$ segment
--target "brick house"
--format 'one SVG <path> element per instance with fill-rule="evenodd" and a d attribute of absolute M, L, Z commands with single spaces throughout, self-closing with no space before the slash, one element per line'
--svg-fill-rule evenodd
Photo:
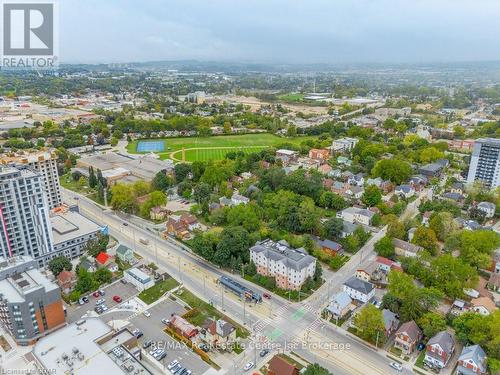
<path fill-rule="evenodd" d="M 64 270 L 62 271 L 61 271 L 57 277 L 57 283 L 63 293 L 68 294 L 73 288 L 77 281 L 77 279 L 75 273 L 71 271 Z"/>
<path fill-rule="evenodd" d="M 232 350 L 232 346 L 236 341 L 236 328 L 230 323 L 224 320 L 220 319 L 218 320 L 208 319 L 203 325 L 200 331 L 200 338 L 208 344 L 212 346 L 220 347 L 222 349 Z"/>
<path fill-rule="evenodd" d="M 453 338 L 449 332 L 445 331 L 441 331 L 431 338 L 428 342 L 426 348 L 426 353 L 424 359 L 424 363 L 432 368 L 439 369 L 446 367 L 455 350 L 455 343 Z"/>
<path fill-rule="evenodd" d="M 287 361 L 281 357 L 275 355 L 269 363 L 268 375 L 299 375 L 299 370 L 292 364 Z"/>
<path fill-rule="evenodd" d="M 422 332 L 414 320 L 403 323 L 397 331 L 395 335 L 395 339 L 394 346 L 399 349 L 405 354 L 410 354 L 414 351 L 422 337 Z"/>
<path fill-rule="evenodd" d="M 481 346 L 477 345 L 472 346 L 464 347 L 462 351 L 458 360 L 457 375 L 484 375 L 488 373 L 487 368 L 487 358 L 485 353 Z"/>
<path fill-rule="evenodd" d="M 311 149 L 309 152 L 309 158 L 317 160 L 321 160 L 323 161 L 328 160 L 329 156 L 329 151 L 326 149 Z"/>

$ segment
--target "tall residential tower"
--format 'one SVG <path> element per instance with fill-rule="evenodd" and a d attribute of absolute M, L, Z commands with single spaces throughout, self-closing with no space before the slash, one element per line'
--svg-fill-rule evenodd
<path fill-rule="evenodd" d="M 468 183 L 472 183 L 476 181 L 480 181 L 487 187 L 492 189 L 500 186 L 500 139 L 490 138 L 482 138 L 476 140 L 474 146 L 470 163 L 467 181 Z"/>

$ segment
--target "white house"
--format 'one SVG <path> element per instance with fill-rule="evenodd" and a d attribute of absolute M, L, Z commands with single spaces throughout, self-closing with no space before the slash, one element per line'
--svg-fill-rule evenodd
<path fill-rule="evenodd" d="M 351 223 L 360 223 L 369 226 L 373 217 L 375 213 L 369 210 L 355 207 L 350 207 L 338 212 L 337 213 L 336 217 Z"/>
<path fill-rule="evenodd" d="M 136 286 L 139 291 L 142 291 L 151 287 L 154 285 L 154 280 L 148 275 L 142 271 L 137 268 L 132 268 L 125 271 L 124 278 L 129 282 Z"/>
<path fill-rule="evenodd" d="M 415 195 L 415 189 L 410 185 L 400 185 L 395 188 L 395 193 L 398 195 L 403 197 L 407 199 Z"/>
<path fill-rule="evenodd" d="M 232 205 L 237 206 L 235 205 L 243 204 L 245 205 L 249 203 L 250 199 L 244 196 L 237 193 L 234 193 L 231 198 Z"/>
<path fill-rule="evenodd" d="M 487 218 L 491 218 L 495 215 L 496 209 L 496 205 L 490 202 L 480 202 L 477 206 L 477 208 L 485 213 L 485 217 Z"/>
<path fill-rule="evenodd" d="M 353 299 L 365 303 L 375 296 L 375 292 L 374 285 L 368 282 L 362 280 L 354 276 L 349 279 L 343 284 L 343 290 Z"/>
<path fill-rule="evenodd" d="M 331 147 L 332 151 L 341 152 L 347 151 L 351 151 L 359 141 L 358 139 L 354 138 L 345 137 L 345 138 L 338 139 L 333 141 Z"/>

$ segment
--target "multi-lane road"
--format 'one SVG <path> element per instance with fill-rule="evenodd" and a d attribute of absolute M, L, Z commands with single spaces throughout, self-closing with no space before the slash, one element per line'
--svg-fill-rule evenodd
<path fill-rule="evenodd" d="M 241 373 L 241 368 L 249 361 L 257 362 L 257 368 L 274 353 L 285 350 L 293 351 L 308 361 L 319 363 L 336 374 L 388 374 L 397 372 L 388 366 L 391 360 L 386 357 L 383 351 L 376 351 L 350 336 L 345 331 L 326 322 L 320 318 L 320 313 L 331 296 L 341 289 L 342 285 L 359 267 L 372 262 L 375 256 L 373 249 L 373 244 L 385 234 L 385 228 L 378 233 L 336 273 L 325 272 L 326 281 L 322 287 L 306 300 L 300 303 L 292 303 L 276 295 L 260 304 L 246 303 L 231 293 L 224 291 L 216 281 L 223 273 L 240 280 L 239 275 L 232 275 L 207 263 L 190 252 L 182 245 L 173 240 L 164 240 L 156 233 L 128 222 L 124 226 L 124 220 L 110 210 L 106 210 L 89 199 L 71 191 L 63 189 L 64 200 L 69 203 L 78 205 L 81 213 L 99 224 L 108 226 L 112 236 L 144 257 L 154 261 L 162 268 L 178 279 L 184 286 L 206 301 L 211 303 L 235 320 L 245 325 L 252 334 L 252 343 L 266 344 L 274 348 L 266 358 L 260 358 L 258 351 L 250 347 L 240 355 L 231 368 L 227 368 L 229 373 Z M 251 288 L 263 293 L 264 289 L 251 284 Z M 140 241 L 140 237 L 148 241 L 147 245 Z"/>

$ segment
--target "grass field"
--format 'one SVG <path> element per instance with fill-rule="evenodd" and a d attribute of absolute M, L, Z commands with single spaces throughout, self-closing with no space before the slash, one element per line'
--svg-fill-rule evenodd
<path fill-rule="evenodd" d="M 278 99 L 287 102 L 300 102 L 304 101 L 304 94 L 298 93 L 288 93 L 290 94 L 286 94 L 278 96 Z"/>
<path fill-rule="evenodd" d="M 162 159 L 170 158 L 177 161 L 182 160 L 182 150 L 184 146 L 186 157 L 186 161 L 207 160 L 218 160 L 223 159 L 228 152 L 235 151 L 242 151 L 246 153 L 258 152 L 267 147 L 277 146 L 286 143 L 299 144 L 305 140 L 313 138 L 314 137 L 307 137 L 285 138 L 266 133 L 259 134 L 232 135 L 224 136 L 198 137 L 169 138 L 161 140 L 165 143 L 165 152 L 158 153 Z M 127 146 L 128 153 L 137 153 L 137 147 L 138 141 L 132 141 Z"/>

